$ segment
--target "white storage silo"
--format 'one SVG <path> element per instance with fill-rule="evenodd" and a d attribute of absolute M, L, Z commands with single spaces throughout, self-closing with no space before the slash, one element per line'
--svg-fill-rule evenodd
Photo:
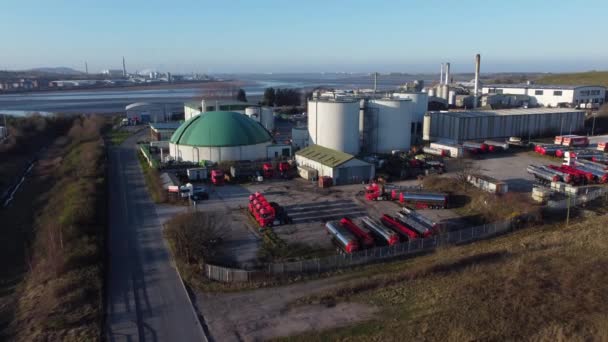
<path fill-rule="evenodd" d="M 428 96 L 434 97 L 436 96 L 436 92 L 435 88 L 429 88 L 428 92 Z"/>
<path fill-rule="evenodd" d="M 261 112 L 260 107 L 247 107 L 245 110 L 245 115 L 254 120 L 260 122 L 261 120 Z"/>
<path fill-rule="evenodd" d="M 305 127 L 293 127 L 291 132 L 292 138 L 292 143 L 293 147 L 299 149 L 304 148 L 308 146 L 309 136 L 308 129 Z"/>
<path fill-rule="evenodd" d="M 452 90 L 450 90 L 448 94 L 448 105 L 453 106 L 455 105 L 456 93 L 456 91 Z"/>
<path fill-rule="evenodd" d="M 412 121 L 422 123 L 424 116 L 428 109 L 428 94 L 423 92 L 409 92 L 407 93 L 394 93 L 392 96 L 404 99 L 410 99 L 414 104 L 414 111 Z"/>
<path fill-rule="evenodd" d="M 375 123 L 374 132 L 370 132 L 370 136 L 365 140 L 367 145 L 366 147 L 368 151 L 378 153 L 389 153 L 394 150 L 400 150 L 405 151 L 409 150 L 411 143 L 412 119 L 414 115 L 415 105 L 412 100 L 408 99 L 390 98 L 392 99 L 373 99 L 368 101 L 367 109 Z"/>
<path fill-rule="evenodd" d="M 430 141 L 431 123 L 431 115 L 427 113 L 424 117 L 423 120 L 423 140 L 426 141 Z"/>
<path fill-rule="evenodd" d="M 274 130 L 275 126 L 275 121 L 273 109 L 270 107 L 262 107 L 261 110 L 261 121 L 260 121 L 265 128 L 269 131 L 271 132 Z"/>
<path fill-rule="evenodd" d="M 310 138 L 310 144 L 315 144 L 347 153 L 352 154 L 358 154 L 360 149 L 359 136 L 359 118 L 360 102 L 356 99 L 340 98 L 338 99 L 317 99 L 308 101 L 308 130 Z"/>

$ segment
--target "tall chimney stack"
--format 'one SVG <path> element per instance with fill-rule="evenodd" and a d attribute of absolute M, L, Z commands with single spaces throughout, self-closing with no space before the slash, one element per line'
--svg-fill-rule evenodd
<path fill-rule="evenodd" d="M 441 63 L 440 76 L 440 81 L 439 83 L 440 85 L 443 84 L 443 75 L 444 67 L 444 63 Z"/>
<path fill-rule="evenodd" d="M 124 55 L 123 57 L 123 61 L 122 59 L 123 65 L 123 76 L 125 77 L 127 76 L 126 65 Z"/>
<path fill-rule="evenodd" d="M 475 70 L 474 91 L 474 99 L 473 108 L 477 108 L 478 103 L 479 89 L 479 84 L 480 64 L 480 54 L 476 54 L 475 61 Z"/>
<path fill-rule="evenodd" d="M 450 82 L 450 62 L 446 63 L 445 81 L 445 83 L 447 86 Z"/>

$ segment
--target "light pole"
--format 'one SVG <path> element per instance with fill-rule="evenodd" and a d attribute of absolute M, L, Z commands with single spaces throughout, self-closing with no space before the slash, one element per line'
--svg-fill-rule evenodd
<path fill-rule="evenodd" d="M 592 127 L 591 136 L 594 136 L 594 132 L 595 124 L 597 113 L 595 113 L 593 114 L 593 118 Z"/>

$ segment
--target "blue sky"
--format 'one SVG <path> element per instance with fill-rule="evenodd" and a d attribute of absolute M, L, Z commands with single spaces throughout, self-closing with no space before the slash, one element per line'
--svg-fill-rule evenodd
<path fill-rule="evenodd" d="M 0 69 L 21 69 L 40 66 L 66 66 L 84 70 L 85 59 L 91 71 L 120 67 L 123 54 L 130 71 L 148 68 L 177 72 L 366 72 L 370 71 L 437 72 L 442 61 L 451 61 L 453 72 L 472 72 L 474 53 L 482 53 L 482 72 L 507 71 L 572 71 L 608 69 L 608 45 L 605 41 L 608 30 L 608 1 L 518 0 L 501 1 L 483 0 L 358 1 L 320 0 L 218 0 L 214 1 L 178 0 L 98 0 L 2 0 L 0 7 Z"/>

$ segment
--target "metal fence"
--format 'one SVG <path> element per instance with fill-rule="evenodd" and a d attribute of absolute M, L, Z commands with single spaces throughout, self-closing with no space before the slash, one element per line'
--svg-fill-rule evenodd
<path fill-rule="evenodd" d="M 210 279 L 223 282 L 249 282 L 265 280 L 286 275 L 309 274 L 327 272 L 345 268 L 373 263 L 393 258 L 410 256 L 430 252 L 441 246 L 462 244 L 488 238 L 506 233 L 512 230 L 512 221 L 506 221 L 472 227 L 450 232 L 446 232 L 429 238 L 412 240 L 405 243 L 363 250 L 354 253 L 290 262 L 271 263 L 266 265 L 265 269 L 251 270 L 246 270 L 210 265 L 204 265 L 205 275 Z M 592 189 L 584 194 L 559 201 L 550 201 L 548 207 L 552 209 L 563 209 L 577 206 L 596 199 L 602 196 L 608 196 L 608 188 Z"/>
<path fill-rule="evenodd" d="M 387 246 L 368 249 L 349 254 L 336 255 L 327 257 L 303 260 L 292 262 L 271 263 L 266 265 L 265 269 L 253 270 L 245 270 L 205 264 L 203 268 L 206 276 L 210 279 L 223 282 L 246 282 L 266 279 L 284 275 L 320 273 L 350 267 L 368 264 L 388 259 L 429 252 L 440 246 L 454 244 L 460 244 L 482 239 L 507 232 L 512 228 L 510 222 L 499 222 L 440 234 L 430 238 L 412 240 L 391 246 Z"/>

